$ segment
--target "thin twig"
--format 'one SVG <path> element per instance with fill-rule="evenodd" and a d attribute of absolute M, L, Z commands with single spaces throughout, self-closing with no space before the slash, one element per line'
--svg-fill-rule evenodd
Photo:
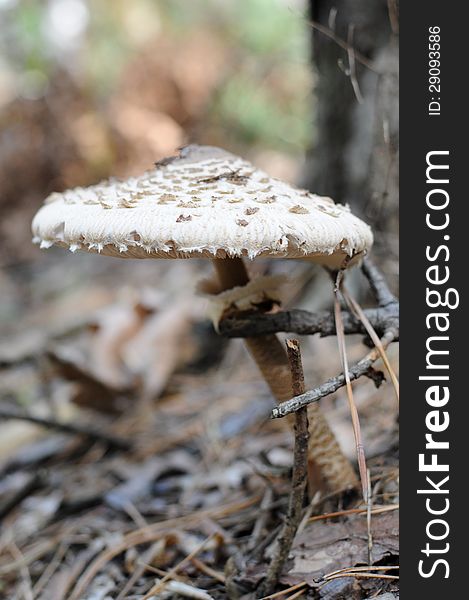
<path fill-rule="evenodd" d="M 397 300 L 390 290 L 383 275 L 379 270 L 372 262 L 369 258 L 365 257 L 362 262 L 361 269 L 367 279 L 380 307 L 385 307 L 391 304 L 396 304 Z"/>
<path fill-rule="evenodd" d="M 21 556 L 17 557 L 15 556 L 13 561 L 9 563 L 0 565 L 0 576 L 4 576 L 19 570 L 33 563 L 34 561 L 39 559 L 49 552 L 53 551 L 56 545 L 56 540 L 52 537 L 41 542 L 39 542 L 28 551 L 25 551 Z M 10 542 L 4 544 L 2 539 L 1 550 L 3 555 Z"/>
<path fill-rule="evenodd" d="M 67 423 L 59 422 L 55 420 L 47 418 L 35 416 L 27 413 L 22 413 L 6 408 L 0 408 L 0 419 L 12 419 L 25 421 L 51 429 L 54 429 L 65 433 L 87 437 L 94 441 L 106 443 L 109 446 L 121 450 L 129 450 L 133 445 L 128 441 L 90 427 L 74 423 Z"/>
<path fill-rule="evenodd" d="M 147 564 L 152 562 L 153 558 L 161 551 L 161 540 L 158 540 L 148 549 L 137 563 L 134 571 L 121 590 L 115 600 L 122 600 L 127 597 L 132 588 L 137 581 L 143 574 L 147 568 Z"/>
<path fill-rule="evenodd" d="M 154 596 L 163 589 L 165 585 L 173 576 L 177 574 L 178 570 L 200 552 L 206 545 L 213 538 L 215 534 L 212 534 L 201 543 L 196 548 L 174 567 L 169 571 L 166 574 L 163 578 L 156 583 L 142 599 L 143 600 L 148 600 L 150 597 Z"/>
<path fill-rule="evenodd" d="M 284 599 L 287 600 L 296 600 L 296 599 L 301 597 L 305 592 L 305 589 L 300 589 L 300 590 Z"/>
<path fill-rule="evenodd" d="M 62 541 L 59 545 L 57 550 L 37 581 L 34 586 L 33 591 L 35 597 L 37 598 L 41 592 L 50 580 L 59 567 L 67 552 L 70 546 L 70 542 Z"/>
<path fill-rule="evenodd" d="M 143 566 L 144 570 L 148 571 L 157 575 L 160 577 L 164 577 L 168 575 L 168 571 L 165 571 L 161 569 L 150 564 L 148 564 L 144 562 L 139 563 Z M 173 573 L 170 578 L 171 580 L 176 581 L 183 581 L 183 577 Z"/>
<path fill-rule="evenodd" d="M 285 589 L 263 597 L 259 600 L 272 600 L 279 597 L 291 592 L 294 592 L 298 590 L 307 586 L 307 582 L 304 581 Z"/>
<path fill-rule="evenodd" d="M 322 398 L 333 393 L 345 385 L 345 376 L 343 374 L 331 378 L 321 385 L 303 394 L 286 401 L 273 408 L 271 415 L 272 418 L 281 418 L 290 414 L 311 403 L 319 401 Z M 364 357 L 357 363 L 349 368 L 348 372 L 350 381 L 355 380 L 364 375 L 369 375 L 374 362 L 380 358 L 379 352 L 374 349 Z M 395 333 L 393 330 L 386 333 L 381 340 L 384 349 L 395 339 Z"/>
<path fill-rule="evenodd" d="M 326 579 L 332 576 L 344 573 L 357 572 L 382 571 L 395 570 L 399 570 L 399 565 L 373 566 L 367 565 L 365 566 L 355 566 L 347 567 L 333 571 L 323 576 L 322 579 Z"/>
<path fill-rule="evenodd" d="M 23 561 L 24 557 L 21 551 L 13 540 L 12 540 L 9 545 L 10 552 L 15 559 L 23 562 L 22 566 L 20 568 L 21 581 L 23 589 L 23 596 L 24 600 L 34 600 L 34 593 L 33 593 L 31 576 L 27 564 Z"/>
<path fill-rule="evenodd" d="M 393 580 L 398 580 L 400 576 L 389 575 L 383 574 L 383 575 L 368 573 L 364 573 L 351 572 L 347 573 L 339 574 L 329 577 L 326 581 L 330 581 L 334 579 L 346 577 L 363 578 L 388 579 Z"/>
<path fill-rule="evenodd" d="M 361 307 L 355 299 L 350 294 L 343 284 L 342 287 L 342 293 L 345 300 L 351 311 L 363 324 L 367 332 L 380 354 L 380 356 L 390 376 L 396 395 L 398 403 L 400 394 L 399 389 L 399 382 L 380 340 L 376 332 L 364 313 Z"/>
<path fill-rule="evenodd" d="M 360 508 L 350 509 L 317 515 L 309 518 L 308 523 L 310 523 L 321 520 L 325 520 L 338 517 L 349 515 L 366 513 L 368 509 L 366 508 Z M 399 508 L 399 504 L 394 504 L 388 505 L 377 506 L 371 509 L 371 512 L 373 515 L 391 511 L 398 510 Z"/>
<path fill-rule="evenodd" d="M 371 483 L 370 472 L 368 468 L 367 473 L 368 486 L 367 495 L 367 539 L 368 561 L 368 565 L 372 565 L 372 557 L 373 541 L 371 527 L 372 505 Z"/>
<path fill-rule="evenodd" d="M 399 565 L 390 565 L 388 566 L 372 566 L 352 567 L 348 567 L 334 571 L 322 577 L 322 585 L 334 579 L 350 577 L 361 578 L 372 578 L 396 580 L 400 577 L 396 575 L 379 574 L 379 571 L 384 571 L 399 570 Z"/>
<path fill-rule="evenodd" d="M 298 528 L 298 534 L 302 533 L 308 522 L 312 514 L 315 509 L 319 504 L 322 499 L 320 489 L 314 495 L 309 504 L 306 508 L 304 512 L 303 516 Z"/>
<path fill-rule="evenodd" d="M 272 558 L 265 578 L 259 592 L 264 595 L 271 593 L 276 586 L 289 553 L 301 519 L 303 503 L 307 479 L 308 447 L 308 419 L 306 407 L 296 412 L 294 429 L 295 433 L 294 458 L 291 488 L 287 513 L 284 523 L 274 545 Z M 305 388 L 299 341 L 295 340 L 287 340 L 286 345 L 292 376 L 292 390 L 294 394 L 302 394 Z"/>
<path fill-rule="evenodd" d="M 197 569 L 223 584 L 225 584 L 226 579 L 223 573 L 221 573 L 212 568 L 196 557 L 192 557 L 191 562 Z"/>
<path fill-rule="evenodd" d="M 334 310 L 336 322 L 337 336 L 339 351 L 345 379 L 345 383 L 352 423 L 355 442 L 357 459 L 361 481 L 363 498 L 367 501 L 368 491 L 368 473 L 366 465 L 366 460 L 361 432 L 360 422 L 358 412 L 354 400 L 349 371 L 345 340 L 341 318 L 340 302 L 339 295 L 344 270 L 340 270 L 337 274 L 336 281 L 334 287 Z"/>
<path fill-rule="evenodd" d="M 359 85 L 357 77 L 356 70 L 355 52 L 353 49 L 353 38 L 354 26 L 351 24 L 349 24 L 348 31 L 348 45 L 347 52 L 349 64 L 349 74 L 351 83 L 357 100 L 359 104 L 363 104 L 364 100 Z"/>
<path fill-rule="evenodd" d="M 315 21 L 308 21 L 308 23 L 311 27 L 324 35 L 335 42 L 339 46 L 347 52 L 353 52 L 355 57 L 356 61 L 360 63 L 367 68 L 378 75 L 381 73 L 375 68 L 372 62 L 359 52 L 352 46 L 347 42 L 338 36 L 335 32 L 321 24 Z"/>

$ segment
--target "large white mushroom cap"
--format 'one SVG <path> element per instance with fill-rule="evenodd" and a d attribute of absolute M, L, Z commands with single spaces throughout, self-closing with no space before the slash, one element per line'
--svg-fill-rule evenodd
<path fill-rule="evenodd" d="M 183 149 L 178 157 L 164 160 L 141 176 L 121 181 L 113 179 L 85 188 L 78 188 L 50 195 L 33 220 L 34 241 L 44 248 L 56 245 L 68 248 L 72 251 L 81 250 L 129 258 L 179 258 L 202 257 L 216 258 L 268 256 L 290 258 L 310 258 L 331 266 L 340 266 L 345 258 L 364 254 L 371 247 L 373 239 L 370 228 L 346 207 L 336 204 L 328 198 L 317 196 L 271 177 L 241 158 L 214 147 L 193 145 Z"/>

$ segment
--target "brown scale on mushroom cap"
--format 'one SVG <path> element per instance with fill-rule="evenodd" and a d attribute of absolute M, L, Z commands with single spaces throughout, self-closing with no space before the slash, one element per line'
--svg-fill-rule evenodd
<path fill-rule="evenodd" d="M 290 258 L 310 258 L 332 266 L 339 266 L 345 257 L 364 253 L 372 245 L 372 236 L 369 227 L 353 215 L 347 208 L 273 178 L 241 158 L 217 148 L 206 146 L 189 146 L 181 151 L 180 156 L 163 161 L 150 171 L 122 182 L 112 179 L 87 188 L 78 188 L 50 196 L 33 221 L 34 240 L 45 248 L 53 245 L 129 258 L 215 257 L 222 251 L 232 257 L 276 256 Z M 191 208 L 196 203 L 201 216 L 189 224 L 177 222 L 181 207 Z M 253 202 L 263 209 L 250 213 L 249 228 L 245 228 L 245 235 L 240 236 L 238 221 L 244 221 L 247 211 L 253 211 Z M 175 246 L 168 248 L 165 242 L 170 236 Z M 130 233 L 135 231 L 140 235 L 137 242 Z"/>

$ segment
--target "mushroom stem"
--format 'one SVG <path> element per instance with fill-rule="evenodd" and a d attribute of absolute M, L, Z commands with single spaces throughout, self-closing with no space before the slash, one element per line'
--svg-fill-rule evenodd
<path fill-rule="evenodd" d="M 280 402 L 291 398 L 291 375 L 286 353 L 277 336 L 271 334 L 262 336 L 245 338 L 245 342 L 250 352 L 257 364 L 265 380 L 268 384 L 275 398 Z M 214 259 L 214 263 L 221 285 L 225 291 L 237 286 L 243 286 L 249 283 L 249 276 L 242 258 L 231 258 L 229 259 Z"/>
<path fill-rule="evenodd" d="M 357 485 L 357 479 L 354 469 L 343 453 L 318 404 L 314 402 L 308 406 L 309 434 L 309 461 L 328 489 L 334 491 Z M 267 335 L 245 338 L 245 342 L 259 369 L 277 401 L 281 402 L 292 398 L 292 383 L 290 369 L 286 352 L 280 341 L 276 335 Z M 249 281 L 249 276 L 242 258 L 231 258 L 229 259 L 214 259 L 213 262 L 221 284 L 224 290 L 246 285 Z"/>

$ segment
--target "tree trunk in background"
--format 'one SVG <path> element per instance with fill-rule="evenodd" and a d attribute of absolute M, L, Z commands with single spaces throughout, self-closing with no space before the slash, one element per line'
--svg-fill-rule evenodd
<path fill-rule="evenodd" d="M 371 63 L 368 67 L 355 60 L 355 77 L 359 90 L 358 94 L 353 89 L 348 52 L 327 35 L 312 28 L 312 61 L 315 72 L 314 106 L 315 124 L 312 147 L 306 167 L 304 184 L 316 193 L 331 196 L 335 201 L 348 204 L 373 227 L 376 239 L 374 253 L 379 259 L 391 282 L 395 283 L 397 256 L 398 176 L 398 10 L 397 0 L 310 0 L 310 17 L 313 22 L 329 29 L 337 37 L 350 44 Z M 362 95 L 362 103 L 356 98 Z"/>

